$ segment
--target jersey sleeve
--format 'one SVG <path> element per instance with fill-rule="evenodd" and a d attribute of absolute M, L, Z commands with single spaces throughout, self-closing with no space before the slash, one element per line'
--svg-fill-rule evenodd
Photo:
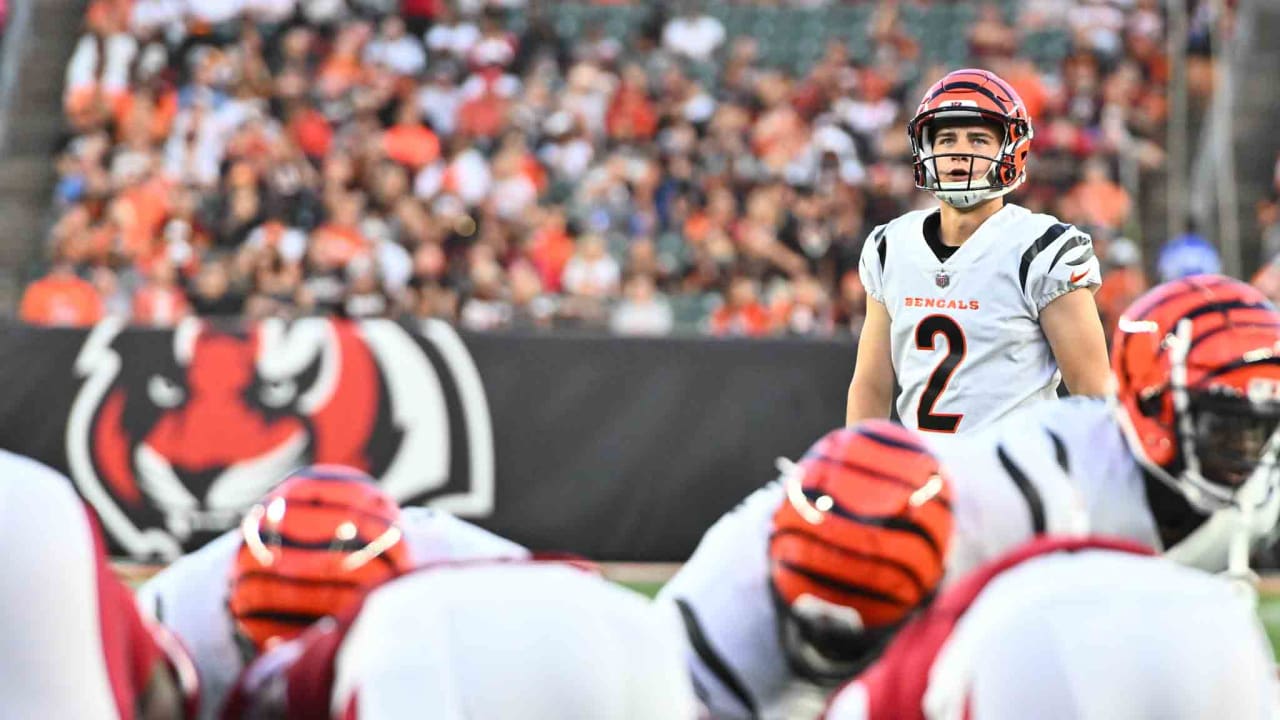
<path fill-rule="evenodd" d="M 1074 536 L 1088 532 L 1090 525 L 1084 502 L 1071 474 L 1072 460 L 1062 435 L 1039 422 L 1033 411 L 1024 413 L 975 434 L 932 445 L 954 482 L 954 534 L 948 556 L 945 584 L 949 585 L 972 570 L 1036 536 L 1048 534 Z"/>
<path fill-rule="evenodd" d="M 1095 292 L 1101 284 L 1101 268 L 1093 248 L 1091 237 L 1074 226 L 1066 223 L 1056 223 L 1046 230 L 1023 252 L 1019 278 L 1026 299 L 1036 316 L 1053 300 L 1077 288 L 1088 288 Z"/>
<path fill-rule="evenodd" d="M 416 506 L 401 508 L 401 525 L 405 538 L 416 565 L 448 561 L 503 558 L 522 559 L 529 557 L 529 550 L 518 544 L 444 512 L 430 508 Z"/>
<path fill-rule="evenodd" d="M 887 257 L 887 247 L 886 226 L 878 226 L 872 233 L 864 245 L 859 264 L 859 276 L 868 296 L 885 305 L 884 290 L 884 268 Z"/>

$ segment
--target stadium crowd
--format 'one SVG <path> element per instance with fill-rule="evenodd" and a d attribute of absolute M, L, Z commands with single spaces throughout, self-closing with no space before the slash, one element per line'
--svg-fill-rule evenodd
<path fill-rule="evenodd" d="M 1108 277 L 1098 299 L 1107 320 L 1148 285 L 1134 231 L 1134 200 L 1116 179 L 1120 158 L 1150 171 L 1161 167 L 1166 67 L 1163 15 L 1157 0 L 1034 0 L 1023 3 L 857 2 L 576 4 L 478 0 L 93 0 L 66 75 L 65 114 L 70 133 L 57 159 L 56 216 L 46 243 L 52 269 L 28 288 L 20 312 L 28 322 L 81 325 L 115 313 L 143 325 L 166 326 L 189 314 L 263 317 L 335 312 L 357 317 L 446 318 L 468 329 L 583 327 L 646 335 L 695 330 L 721 335 L 829 335 L 858 331 L 866 296 L 855 269 L 862 243 L 873 226 L 933 200 L 913 185 L 905 125 L 923 88 L 959 62 L 990 68 L 1016 86 L 1037 129 L 1030 180 L 1013 200 L 1091 231 Z"/>

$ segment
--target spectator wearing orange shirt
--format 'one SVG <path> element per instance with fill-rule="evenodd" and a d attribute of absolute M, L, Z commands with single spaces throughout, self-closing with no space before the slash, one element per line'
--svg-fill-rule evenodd
<path fill-rule="evenodd" d="M 97 323 L 104 315 L 103 301 L 91 283 L 77 276 L 74 267 L 67 261 L 59 259 L 45 276 L 27 287 L 21 300 L 19 316 L 22 321 L 35 325 L 69 327 L 86 327 Z"/>
<path fill-rule="evenodd" d="M 758 337 L 768 335 L 771 331 L 771 320 L 769 312 L 759 300 L 756 281 L 749 276 L 738 275 L 731 280 L 725 303 L 713 313 L 709 320 L 710 332 L 718 336 L 735 336 Z"/>
<path fill-rule="evenodd" d="M 146 282 L 134 292 L 132 306 L 133 324 L 154 327 L 172 327 L 192 312 L 183 289 L 176 283 L 177 275 L 174 265 L 167 260 L 159 260 L 151 264 L 148 270 Z"/>
<path fill-rule="evenodd" d="M 416 171 L 436 161 L 440 156 L 441 147 L 438 137 L 421 122 L 420 110 L 414 98 L 407 98 L 401 102 L 397 111 L 396 124 L 383 133 L 382 148 L 389 158 Z"/>
<path fill-rule="evenodd" d="M 1096 156 L 1091 158 L 1084 164 L 1082 180 L 1070 191 L 1068 200 L 1073 206 L 1074 212 L 1068 214 L 1079 218 L 1081 223 L 1116 230 L 1122 228 L 1129 218 L 1131 207 L 1131 201 L 1127 192 L 1119 185 L 1111 180 L 1105 159 Z"/>
<path fill-rule="evenodd" d="M 643 68 L 637 64 L 630 64 L 622 71 L 622 80 L 610 103 L 606 116 L 606 129 L 610 138 L 621 140 L 647 140 L 652 138 L 657 128 L 658 119 L 656 110 L 648 95 L 646 75 Z"/>
<path fill-rule="evenodd" d="M 332 203 L 332 214 L 330 220 L 313 231 L 311 239 L 311 254 L 313 262 L 320 268 L 343 268 L 354 258 L 371 252 L 369 244 L 359 229 L 359 222 L 364 210 L 365 202 L 364 196 L 357 192 L 348 192 L 336 197 Z"/>

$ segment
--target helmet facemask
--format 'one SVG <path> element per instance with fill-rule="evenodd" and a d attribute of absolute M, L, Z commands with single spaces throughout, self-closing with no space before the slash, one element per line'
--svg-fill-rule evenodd
<path fill-rule="evenodd" d="M 1229 385 L 1189 388 L 1187 382 L 1187 357 L 1191 344 L 1191 319 L 1182 319 L 1171 338 L 1170 390 L 1176 421 L 1175 433 L 1178 441 L 1182 468 L 1177 474 L 1163 470 L 1157 475 L 1181 493 L 1194 508 L 1206 514 L 1246 502 L 1255 503 L 1280 486 L 1280 400 L 1271 391 L 1243 393 Z"/>
<path fill-rule="evenodd" d="M 917 187 L 927 190 L 940 200 L 959 209 L 967 209 L 987 200 L 1003 196 L 1020 186 L 1025 179 L 1025 173 L 1019 173 L 1013 159 L 1018 145 L 1030 139 L 1030 125 L 1020 120 L 1013 120 L 976 108 L 957 110 L 949 108 L 923 112 L 907 126 L 914 158 L 913 167 Z M 976 125 L 989 127 L 996 132 L 998 150 L 993 156 L 976 153 L 936 152 L 933 145 L 940 130 L 959 126 L 971 127 Z M 957 157 L 968 160 L 968 177 L 962 181 L 946 181 L 938 166 L 939 159 Z M 979 161 L 990 163 L 987 172 L 975 178 L 974 168 Z"/>

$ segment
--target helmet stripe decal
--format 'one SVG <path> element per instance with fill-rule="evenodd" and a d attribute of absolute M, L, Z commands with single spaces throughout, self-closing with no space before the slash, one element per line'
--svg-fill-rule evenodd
<path fill-rule="evenodd" d="M 834 465 L 865 476 L 893 484 L 908 489 L 917 490 L 921 487 L 904 479 L 861 464 L 824 455 L 808 455 L 801 460 L 811 460 Z M 935 500 L 948 510 L 951 509 L 948 501 L 942 497 L 936 497 Z M 822 495 L 817 493 L 814 497 Z"/>
<path fill-rule="evenodd" d="M 1188 283 L 1177 291 L 1164 295 L 1154 294 L 1146 300 L 1151 304 L 1147 306 L 1141 306 L 1142 299 L 1137 300 L 1124 315 L 1134 320 L 1144 319 L 1157 309 L 1176 299 L 1195 293 L 1202 293 L 1207 289 L 1230 281 L 1224 277 L 1213 277 L 1198 281 L 1194 284 Z"/>
<path fill-rule="evenodd" d="M 1192 339 L 1191 348 L 1193 349 L 1203 342 L 1223 332 L 1230 330 L 1234 331 L 1237 330 L 1250 328 L 1257 329 L 1275 329 L 1280 328 L 1280 322 L 1273 321 L 1269 322 L 1235 322 L 1211 329 Z"/>
<path fill-rule="evenodd" d="M 834 552 L 838 554 L 865 562 L 890 566 L 902 573 L 909 578 L 919 593 L 924 594 L 927 590 L 917 572 L 909 566 L 891 558 L 884 556 L 864 553 L 830 543 L 815 533 L 798 528 L 787 528 L 774 533 L 769 538 L 770 545 L 775 539 L 793 536 L 808 538 Z"/>
<path fill-rule="evenodd" d="M 1021 260 L 1019 278 L 1020 286 L 1027 289 L 1027 279 L 1030 266 L 1036 257 L 1045 250 L 1066 231 L 1073 228 L 1071 224 L 1059 223 L 1052 226 L 1033 243 L 1024 253 Z"/>
<path fill-rule="evenodd" d="M 937 556 L 941 556 L 940 542 L 925 529 L 911 520 L 900 516 L 876 516 L 859 514 L 849 510 L 833 500 L 828 512 L 850 521 L 876 527 L 904 532 L 918 536 L 926 542 Z M 803 494 L 811 501 L 815 501 L 821 497 L 830 497 L 820 491 L 812 489 L 804 489 Z"/>
<path fill-rule="evenodd" d="M 743 683 L 709 642 L 696 615 L 685 599 L 680 598 L 675 601 L 693 650 L 722 685 L 727 690 L 741 703 L 751 717 L 757 716 L 755 703 Z"/>
<path fill-rule="evenodd" d="M 877 591 L 867 587 L 846 581 L 842 581 L 784 560 L 779 564 L 784 568 L 810 580 L 816 584 L 836 591 L 865 598 L 887 604 L 902 606 L 908 604 L 901 599 L 888 594 Z"/>
<path fill-rule="evenodd" d="M 233 585 L 255 579 L 269 582 L 314 587 L 330 587 L 357 590 L 363 586 L 358 582 L 338 580 L 295 577 L 273 573 L 257 571 L 249 571 L 241 574 L 232 581 Z"/>
<path fill-rule="evenodd" d="M 1280 365 L 1280 357 L 1276 357 L 1272 356 L 1258 359 L 1248 359 L 1242 358 L 1214 369 L 1201 378 L 1197 385 L 1203 384 L 1205 381 L 1213 379 L 1229 373 L 1244 367 L 1263 365 Z"/>
<path fill-rule="evenodd" d="M 979 93 L 985 96 L 994 102 L 999 107 L 1002 112 L 1008 112 L 1008 106 L 994 93 L 981 84 L 965 81 L 960 81 L 947 84 L 940 88 L 931 95 L 929 99 L 932 100 L 946 92 L 954 90 L 971 90 Z"/>
<path fill-rule="evenodd" d="M 1025 473 L 1008 455 L 1002 443 L 997 448 L 997 456 L 1002 466 L 1026 501 L 1031 518 L 1031 525 L 1034 534 L 1039 535 L 1044 533 L 1046 529 L 1045 511 L 1043 501 L 1038 492 Z"/>

